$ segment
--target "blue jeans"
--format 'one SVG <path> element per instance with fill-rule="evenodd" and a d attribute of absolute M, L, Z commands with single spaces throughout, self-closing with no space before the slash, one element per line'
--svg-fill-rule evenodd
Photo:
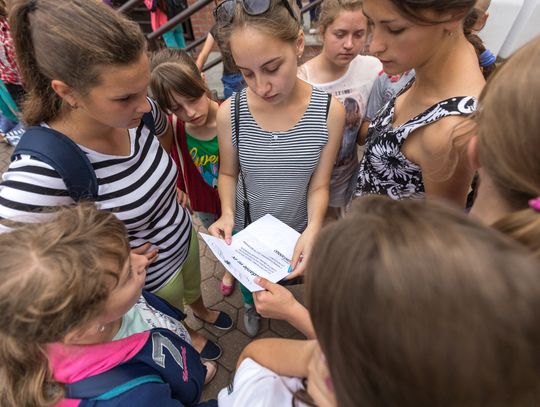
<path fill-rule="evenodd" d="M 238 74 L 227 74 L 222 76 L 222 81 L 224 88 L 224 99 L 228 98 L 235 92 L 242 90 L 246 85 L 241 74 L 237 73 Z"/>

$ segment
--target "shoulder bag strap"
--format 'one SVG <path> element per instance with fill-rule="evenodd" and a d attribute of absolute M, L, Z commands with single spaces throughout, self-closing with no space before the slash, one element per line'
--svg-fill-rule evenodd
<path fill-rule="evenodd" d="M 186 191 L 184 192 L 189 196 L 188 184 L 186 177 L 185 165 L 182 153 L 180 146 L 180 142 L 178 138 L 177 129 L 178 120 L 177 116 L 173 114 L 172 116 L 173 138 L 173 143 L 176 148 L 177 153 L 183 180 Z"/>
<path fill-rule="evenodd" d="M 242 182 L 243 190 L 244 221 L 244 228 L 249 225 L 252 221 L 251 217 L 249 199 L 248 201 L 245 179 L 240 162 L 239 147 L 240 149 L 239 122 L 239 116 L 240 94 L 241 91 L 237 91 L 235 95 L 234 121 L 235 125 L 235 132 L 237 144 L 236 149 L 237 153 L 237 157 L 240 177 Z"/>

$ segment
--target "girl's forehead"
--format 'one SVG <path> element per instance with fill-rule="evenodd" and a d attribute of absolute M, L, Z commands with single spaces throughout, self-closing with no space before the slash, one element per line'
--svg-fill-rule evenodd
<path fill-rule="evenodd" d="M 232 49 L 236 48 L 238 50 L 247 46 L 258 51 L 257 53 L 263 52 L 269 48 L 281 48 L 287 46 L 294 46 L 292 42 L 285 41 L 274 35 L 252 25 L 246 25 L 242 27 L 239 27 L 233 31 L 230 37 L 230 45 Z"/>

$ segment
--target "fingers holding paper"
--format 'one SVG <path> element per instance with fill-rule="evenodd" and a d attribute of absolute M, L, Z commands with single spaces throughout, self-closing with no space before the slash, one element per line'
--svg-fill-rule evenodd
<path fill-rule="evenodd" d="M 234 219 L 233 215 L 222 214 L 222 216 L 207 229 L 210 235 L 224 240 L 229 246 L 232 241 L 232 233 L 234 226 Z"/>
<path fill-rule="evenodd" d="M 289 275 L 285 278 L 289 280 L 299 276 L 303 275 L 305 272 L 307 261 L 311 253 L 317 234 L 314 230 L 308 227 L 301 235 L 296 243 L 291 262 Z"/>

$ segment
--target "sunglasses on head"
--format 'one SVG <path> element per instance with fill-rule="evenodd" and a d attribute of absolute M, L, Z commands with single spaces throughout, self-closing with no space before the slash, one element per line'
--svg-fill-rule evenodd
<path fill-rule="evenodd" d="M 214 9 L 213 13 L 216 23 L 231 23 L 234 17 L 234 14 L 236 3 L 241 3 L 245 13 L 251 16 L 255 16 L 264 14 L 269 10 L 272 0 L 225 0 Z M 287 10 L 292 18 L 296 21 L 298 20 L 291 6 L 287 0 L 280 0 Z"/>

